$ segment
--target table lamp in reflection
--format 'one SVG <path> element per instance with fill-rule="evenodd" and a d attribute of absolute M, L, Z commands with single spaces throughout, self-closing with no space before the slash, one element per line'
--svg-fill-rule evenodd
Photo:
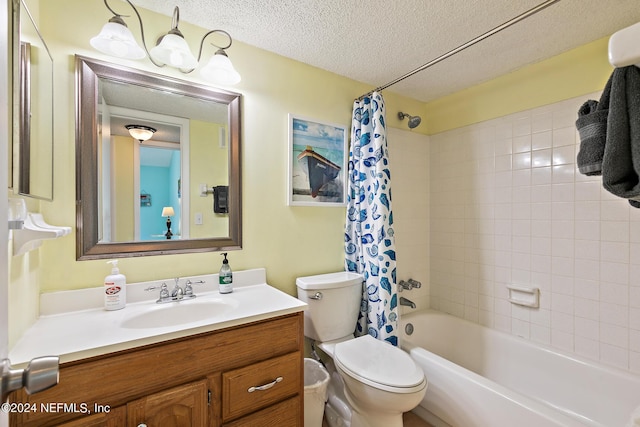
<path fill-rule="evenodd" d="M 174 210 L 172 206 L 163 207 L 163 208 L 161 216 L 163 217 L 167 217 L 166 225 L 167 225 L 166 239 L 171 239 L 173 234 L 171 231 L 171 216 L 174 216 L 175 214 Z"/>

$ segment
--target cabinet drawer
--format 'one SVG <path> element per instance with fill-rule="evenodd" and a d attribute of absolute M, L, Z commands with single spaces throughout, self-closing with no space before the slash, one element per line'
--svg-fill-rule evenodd
<path fill-rule="evenodd" d="M 302 389 L 302 357 L 300 352 L 295 352 L 286 355 L 270 359 L 269 360 L 226 372 L 222 374 L 222 412 L 223 420 L 227 421 L 260 409 L 295 395 Z"/>
<path fill-rule="evenodd" d="M 223 427 L 302 427 L 302 416 L 301 411 L 302 405 L 302 396 L 296 396 L 276 404 L 269 407 L 223 425 Z"/>

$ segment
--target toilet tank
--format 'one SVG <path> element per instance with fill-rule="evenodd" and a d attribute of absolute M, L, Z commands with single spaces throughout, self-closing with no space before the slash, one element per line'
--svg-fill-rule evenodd
<path fill-rule="evenodd" d="M 350 272 L 339 272 L 298 278 L 296 282 L 298 298 L 308 304 L 308 308 L 304 313 L 304 335 L 319 342 L 325 342 L 353 336 L 361 304 L 363 276 L 359 274 Z"/>

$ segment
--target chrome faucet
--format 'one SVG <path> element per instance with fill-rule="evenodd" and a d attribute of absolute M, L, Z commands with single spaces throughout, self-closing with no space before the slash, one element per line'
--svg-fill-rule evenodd
<path fill-rule="evenodd" d="M 422 283 L 418 281 L 411 278 L 408 281 L 411 286 L 411 288 L 421 288 Z"/>
<path fill-rule="evenodd" d="M 400 280 L 398 284 L 398 292 L 402 292 L 404 290 L 408 290 L 412 289 L 411 284 L 406 281 L 402 280 Z"/>
<path fill-rule="evenodd" d="M 157 303 L 161 303 L 178 302 L 184 299 L 192 299 L 197 297 L 193 292 L 193 284 L 202 284 L 206 283 L 202 280 L 192 282 L 189 278 L 185 283 L 184 288 L 180 287 L 179 282 L 179 278 L 175 278 L 175 285 L 172 291 L 169 292 L 167 284 L 163 282 L 159 288 L 156 286 L 150 286 L 144 290 L 148 291 L 160 289 L 160 294 Z"/>
<path fill-rule="evenodd" d="M 183 299 L 184 295 L 184 291 L 179 285 L 179 278 L 175 278 L 175 284 L 174 288 L 171 293 L 171 297 L 174 301 Z"/>
<path fill-rule="evenodd" d="M 416 308 L 416 304 L 410 300 L 404 297 L 400 297 L 400 305 L 403 306 L 408 306 L 414 309 Z"/>
<path fill-rule="evenodd" d="M 402 292 L 404 290 L 410 290 L 414 288 L 421 288 L 421 282 L 418 281 L 410 278 L 408 281 L 400 280 L 398 284 L 398 292 Z"/>

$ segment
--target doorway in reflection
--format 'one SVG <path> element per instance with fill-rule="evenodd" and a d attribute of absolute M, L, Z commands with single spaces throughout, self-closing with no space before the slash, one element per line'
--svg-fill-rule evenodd
<path fill-rule="evenodd" d="M 139 164 L 139 185 L 141 198 L 138 225 L 139 235 L 136 240 L 159 240 L 166 239 L 167 228 L 166 224 L 167 218 L 162 215 L 164 207 L 173 207 L 174 215 L 170 217 L 171 225 L 171 239 L 179 239 L 181 235 L 181 178 L 180 169 L 181 161 L 179 148 L 157 146 L 148 140 L 140 147 Z"/>
<path fill-rule="evenodd" d="M 164 207 L 172 207 L 174 213 L 171 217 L 171 240 L 189 239 L 189 225 L 184 220 L 188 219 L 189 194 L 184 192 L 183 188 L 188 188 L 189 180 L 185 163 L 189 161 L 189 142 L 190 122 L 186 119 L 103 104 L 100 111 L 99 168 L 99 205 L 101 216 L 99 223 L 99 241 L 103 243 L 152 241 L 167 240 L 167 217 L 162 214 Z M 139 139 L 130 132 L 129 127 L 145 127 L 155 130 L 150 137 Z"/>

